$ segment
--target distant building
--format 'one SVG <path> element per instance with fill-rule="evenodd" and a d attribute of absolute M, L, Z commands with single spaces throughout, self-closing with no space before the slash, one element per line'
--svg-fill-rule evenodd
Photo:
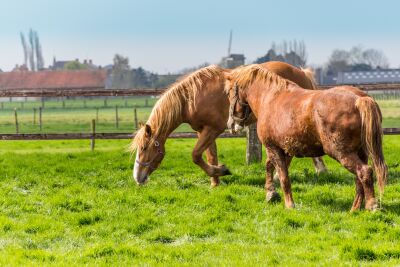
<path fill-rule="evenodd" d="M 21 65 L 16 64 L 16 65 L 13 69 L 12 71 L 15 72 L 22 72 L 29 71 L 28 67 L 24 64 L 20 66 Z"/>
<path fill-rule="evenodd" d="M 88 70 L 96 70 L 100 68 L 99 66 L 95 65 L 91 59 L 85 59 L 82 63 L 78 60 L 80 59 L 61 61 L 57 61 L 55 57 L 53 59 L 53 65 L 48 67 L 50 68 L 48 69 L 55 71 L 65 70 L 65 66 L 70 63 L 73 62 L 77 62 L 82 64 L 86 66 Z"/>
<path fill-rule="evenodd" d="M 245 56 L 242 54 L 229 54 L 229 56 L 225 57 L 223 57 L 219 65 L 224 68 L 230 69 L 235 68 L 239 66 L 244 65 L 245 61 Z"/>
<path fill-rule="evenodd" d="M 339 72 L 336 82 L 338 84 L 354 84 L 377 83 L 396 83 L 400 82 L 400 69 L 375 69 L 373 70 L 363 71 L 359 71 Z"/>
<path fill-rule="evenodd" d="M 80 70 L 78 71 L 40 71 L 36 72 L 26 71 L 22 71 L 4 72 L 0 73 L 0 89 L 27 89 L 25 90 L 34 89 L 62 89 L 81 88 L 90 89 L 105 88 L 105 84 L 107 75 L 106 71 L 102 70 L 90 71 L 92 70 Z"/>

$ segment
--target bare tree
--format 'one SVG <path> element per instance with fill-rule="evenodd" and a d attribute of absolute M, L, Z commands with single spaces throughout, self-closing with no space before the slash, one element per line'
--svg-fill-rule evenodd
<path fill-rule="evenodd" d="M 266 55 L 257 59 L 254 63 L 260 63 L 273 60 L 282 61 L 286 62 L 293 65 L 300 67 L 306 65 L 307 61 L 307 57 L 306 46 L 304 41 L 299 41 L 295 40 L 289 41 L 284 40 L 278 45 L 274 42 L 272 43 L 271 48 Z"/>
<path fill-rule="evenodd" d="M 113 68 L 114 71 L 125 71 L 130 70 L 129 59 L 128 57 L 125 57 L 119 54 L 117 54 L 114 56 L 113 63 L 114 63 Z"/>
<path fill-rule="evenodd" d="M 383 52 L 375 49 L 368 49 L 364 51 L 363 52 L 363 57 L 364 63 L 369 65 L 373 67 L 374 68 L 380 67 L 381 68 L 388 68 L 389 66 L 388 60 L 386 56 L 385 56 Z"/>
<path fill-rule="evenodd" d="M 28 51 L 29 55 L 29 62 L 31 72 L 36 70 L 35 67 L 36 66 L 35 61 L 35 48 L 34 35 L 34 31 L 31 29 L 30 28 L 29 35 L 29 44 L 30 46 Z"/>
<path fill-rule="evenodd" d="M 368 49 L 364 50 L 361 46 L 355 46 L 348 51 L 344 50 L 334 50 L 331 55 L 328 62 L 328 72 L 335 75 L 340 71 L 363 70 L 373 69 L 378 67 L 385 68 L 389 67 L 388 61 L 385 55 L 381 51 L 374 49 Z"/>
<path fill-rule="evenodd" d="M 41 45 L 39 39 L 38 33 L 35 30 L 34 32 L 34 39 L 35 45 L 36 63 L 36 69 L 38 70 L 42 70 L 44 67 L 44 60 L 43 58 Z"/>
<path fill-rule="evenodd" d="M 21 43 L 23 48 L 24 56 L 24 65 L 27 66 L 28 58 L 28 49 L 25 37 L 23 33 L 21 31 L 20 33 Z"/>

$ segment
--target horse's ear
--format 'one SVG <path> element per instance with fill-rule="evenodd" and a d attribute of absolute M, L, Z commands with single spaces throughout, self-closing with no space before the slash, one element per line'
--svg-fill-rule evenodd
<path fill-rule="evenodd" d="M 152 132 L 151 128 L 147 123 L 145 126 L 145 133 L 146 137 L 150 138 L 152 134 Z"/>

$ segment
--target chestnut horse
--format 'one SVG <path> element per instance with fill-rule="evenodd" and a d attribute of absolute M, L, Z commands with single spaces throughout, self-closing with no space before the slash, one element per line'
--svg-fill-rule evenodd
<path fill-rule="evenodd" d="M 160 164 L 165 154 L 165 142 L 171 132 L 183 123 L 188 123 L 198 134 L 198 140 L 192 153 L 193 162 L 203 169 L 211 179 L 211 186 L 219 185 L 219 176 L 230 174 L 229 170 L 224 166 L 218 166 L 217 151 L 215 140 L 219 135 L 225 131 L 228 117 L 229 102 L 224 90 L 225 84 L 225 75 L 231 71 L 213 65 L 201 69 L 189 75 L 170 87 L 161 97 L 155 105 L 146 124 L 136 134 L 131 145 L 131 152 L 137 151 L 133 174 L 135 181 L 139 184 L 145 183 L 148 177 Z M 296 83 L 305 88 L 314 89 L 315 85 L 311 79 L 312 73 L 294 67 L 282 62 L 268 62 L 260 66 L 280 75 Z M 325 171 L 325 166 L 321 159 L 314 159 L 317 171 Z M 203 160 L 202 155 L 205 150 L 208 164 Z M 248 123 L 252 123 L 251 119 Z"/>
<path fill-rule="evenodd" d="M 288 209 L 294 207 L 290 181 L 288 177 L 288 168 L 293 156 L 300 157 L 319 157 L 326 154 L 335 159 L 348 170 L 356 175 L 356 195 L 351 210 L 359 209 L 365 197 L 365 209 L 374 210 L 378 207 L 375 197 L 372 170 L 368 163 L 368 158 L 371 158 L 378 182 L 380 191 L 382 194 L 387 175 L 387 169 L 382 150 L 382 117 L 380 109 L 376 102 L 369 96 L 358 88 L 347 86 L 334 87 L 328 90 L 305 90 L 297 85 L 257 65 L 250 65 L 231 72 L 227 77 L 229 81 L 226 89 L 229 94 L 230 101 L 235 104 L 236 117 L 240 115 L 242 106 L 236 103 L 244 103 L 249 105 L 257 120 L 257 135 L 266 148 L 268 159 L 266 163 L 267 178 L 265 187 L 267 194 L 275 194 L 275 188 L 271 182 L 274 169 L 279 173 L 280 182 L 284 195 L 285 205 Z"/>

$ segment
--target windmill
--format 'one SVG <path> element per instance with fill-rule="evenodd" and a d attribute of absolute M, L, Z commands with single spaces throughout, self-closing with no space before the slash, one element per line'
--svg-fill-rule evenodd
<path fill-rule="evenodd" d="M 228 52 L 227 56 L 230 57 L 231 53 L 232 40 L 232 36 L 233 32 L 231 29 L 230 32 L 228 47 Z"/>
<path fill-rule="evenodd" d="M 243 65 L 245 62 L 245 58 L 243 54 L 233 54 L 231 53 L 233 32 L 234 31 L 230 30 L 229 40 L 228 47 L 228 55 L 225 57 L 223 57 L 220 63 L 220 65 L 221 67 L 230 69 Z"/>

